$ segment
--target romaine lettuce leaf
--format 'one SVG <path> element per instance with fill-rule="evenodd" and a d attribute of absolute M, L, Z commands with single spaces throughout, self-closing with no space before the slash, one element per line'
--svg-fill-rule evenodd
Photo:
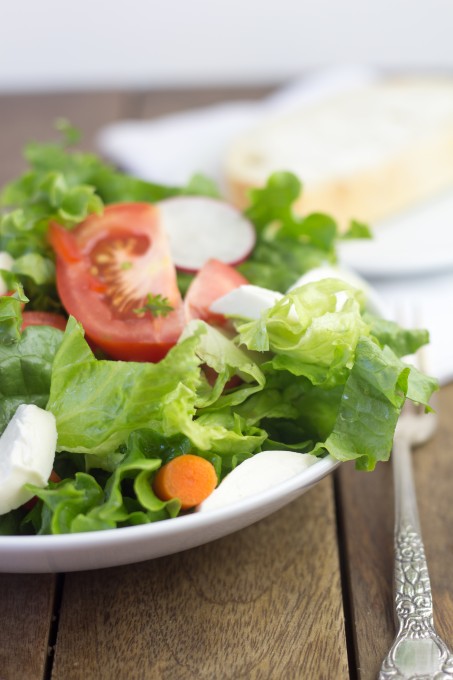
<path fill-rule="evenodd" d="M 56 417 L 58 436 L 58 450 L 64 450 L 102 455 L 116 451 L 134 429 L 148 426 L 166 435 L 184 432 L 195 412 L 196 391 L 200 381 L 200 361 L 194 350 L 197 342 L 195 336 L 175 346 L 163 360 L 157 364 L 101 360 L 95 358 L 83 336 L 83 328 L 71 317 L 60 349 L 54 360 L 50 395 L 47 407 Z"/>
<path fill-rule="evenodd" d="M 240 427 L 228 429 L 220 416 L 197 417 L 197 405 L 211 402 L 208 384 L 202 379 L 200 365 L 205 352 L 203 348 L 204 329 L 209 334 L 208 327 L 202 327 L 192 335 L 184 338 L 158 364 L 99 360 L 95 358 L 83 337 L 83 330 L 74 319 L 70 319 L 61 347 L 54 360 L 50 395 L 47 407 L 56 417 L 59 450 L 97 455 L 97 464 L 103 455 L 109 468 L 108 456 L 114 453 L 134 430 L 145 427 L 151 428 L 164 435 L 184 434 L 190 439 L 194 448 L 201 451 L 224 452 L 232 447 L 251 452 L 256 450 L 265 437 L 263 432 Z M 247 358 L 240 361 L 241 352 L 225 339 L 234 361 L 242 366 L 244 375 L 250 380 L 259 378 L 260 372 Z M 226 359 L 220 378 L 222 384 L 231 372 Z M 245 388 L 250 392 L 257 389 L 256 385 Z M 225 357 L 230 353 L 226 349 Z"/>
<path fill-rule="evenodd" d="M 395 427 L 405 399 L 406 395 L 420 403 L 425 403 L 437 385 L 436 381 L 417 372 L 417 378 L 409 389 L 410 376 L 413 370 L 402 362 L 388 347 L 381 348 L 373 339 L 364 337 L 360 339 L 357 346 L 355 363 L 347 380 L 342 394 L 336 419 L 332 431 L 324 442 L 319 442 L 312 453 L 318 454 L 320 450 L 326 450 L 339 461 L 356 460 L 356 465 L 359 469 L 372 470 L 378 461 L 388 460 L 391 450 Z"/>
<path fill-rule="evenodd" d="M 9 296 L 0 297 L 0 435 L 21 403 L 33 404 L 44 408 L 48 400 L 50 390 L 51 372 L 53 360 L 63 338 L 63 332 L 54 328 L 42 326 L 31 326 L 25 329 L 23 334 L 20 330 L 22 322 L 21 301 L 17 298 Z"/>
<path fill-rule="evenodd" d="M 336 279 L 324 279 L 294 290 L 261 315 L 259 320 L 238 324 L 239 341 L 251 350 L 272 352 L 272 358 L 261 366 L 266 379 L 265 389 L 237 408 L 237 412 L 246 418 L 255 412 L 254 401 L 265 421 L 254 420 L 260 427 L 264 427 L 273 441 L 285 445 L 311 440 L 315 442 L 310 453 L 323 456 L 327 451 L 340 460 L 356 460 L 359 468 L 373 469 L 378 460 L 387 460 L 390 454 L 396 423 L 406 397 L 426 406 L 438 382 L 404 363 L 399 355 L 419 348 L 428 338 L 426 331 L 409 331 L 367 315 L 362 316 L 363 299 L 357 290 Z M 270 401 L 287 405 L 287 412 L 281 417 Z"/>

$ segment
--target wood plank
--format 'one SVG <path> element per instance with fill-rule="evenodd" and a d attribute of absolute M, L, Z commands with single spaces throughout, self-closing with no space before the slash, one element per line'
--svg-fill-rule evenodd
<path fill-rule="evenodd" d="M 25 166 L 21 158 L 21 150 L 24 143 L 32 139 L 43 140 L 51 138 L 53 121 L 60 116 L 68 117 L 84 134 L 84 148 L 93 148 L 94 136 L 98 128 L 106 122 L 120 116 L 131 104 L 127 98 L 115 93 L 89 94 L 17 95 L 0 97 L 0 184 L 16 176 Z M 46 671 L 49 638 L 52 622 L 56 583 L 55 575 L 0 574 L 1 605 L 0 610 L 0 680 L 42 680 Z"/>
<path fill-rule="evenodd" d="M 63 611 L 59 627 L 52 679 L 123 677 L 206 677 L 320 677 L 348 678 L 347 661 L 331 480 L 327 480 L 298 501 L 267 520 L 236 535 L 186 553 L 130 567 L 68 575 L 63 596 Z M 140 93 L 122 99 L 113 93 L 87 96 L 63 94 L 53 97 L 16 97 L 0 99 L 0 182 L 13 177 L 23 168 L 18 152 L 27 139 L 45 139 L 55 116 L 66 116 L 85 133 L 85 146 L 92 149 L 94 132 L 102 125 L 122 115 L 155 115 L 191 105 L 204 105 L 232 97 L 230 90 L 196 97 L 189 93 L 155 93 L 144 99 Z M 34 680 L 43 676 L 52 607 L 54 592 L 54 577 L 1 576 L 2 590 L 11 592 L 11 604 L 3 607 L 3 648 L 11 666 L 0 664 L 0 680 L 15 680 L 17 673 L 13 631 L 24 630 L 18 641 L 26 640 L 28 657 L 35 663 L 27 677 L 27 667 L 21 668 L 20 677 Z M 23 592 L 25 602 L 36 582 L 41 604 L 27 608 L 17 594 Z M 40 635 L 29 640 L 27 625 Z"/>
<path fill-rule="evenodd" d="M 101 126 L 119 118 L 131 110 L 127 104 L 131 99 L 116 92 L 103 92 L 101 93 L 66 93 L 22 95 L 4 95 L 0 97 L 0 186 L 17 176 L 27 168 L 22 156 L 23 146 L 30 141 L 46 141 L 59 138 L 54 128 L 55 121 L 59 118 L 66 118 L 83 133 L 81 148 L 92 150 L 95 146 L 95 135 Z"/>
<path fill-rule="evenodd" d="M 227 101 L 256 100 L 270 93 L 274 88 L 262 86 L 258 87 L 221 87 L 205 89 L 180 89 L 176 90 L 168 89 L 157 89 L 145 93 L 140 114 L 142 118 L 151 118 L 170 113 L 194 109 L 217 104 Z"/>
<path fill-rule="evenodd" d="M 345 534 L 345 562 L 348 568 L 351 599 L 352 626 L 355 631 L 357 670 L 359 680 L 374 680 L 395 635 L 393 616 L 393 484 L 391 465 L 381 463 L 373 473 L 356 472 L 351 466 L 344 466 L 340 472 L 340 498 L 343 511 L 342 522 Z M 429 567 L 434 601 L 435 619 L 439 633 L 453 648 L 453 598 L 451 586 L 453 580 L 452 545 L 453 506 L 451 502 L 451 482 L 453 473 L 451 412 L 453 408 L 453 383 L 441 390 L 439 431 L 433 439 L 414 453 L 414 471 L 422 530 Z"/>
<path fill-rule="evenodd" d="M 55 581 L 56 577 L 51 575 L 26 575 L 0 574 L 0 680 L 41 680 L 44 676 L 48 654 L 49 631 L 54 607 Z"/>
<path fill-rule="evenodd" d="M 347 659 L 331 477 L 290 505 L 263 521 L 231 536 L 180 554 L 127 567 L 67 575 L 52 680 L 135 678 L 211 679 L 216 678 L 349 678 Z"/>

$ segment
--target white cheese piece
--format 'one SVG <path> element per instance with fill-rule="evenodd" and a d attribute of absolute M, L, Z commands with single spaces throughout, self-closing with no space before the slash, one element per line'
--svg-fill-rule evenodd
<path fill-rule="evenodd" d="M 214 301 L 210 307 L 212 312 L 228 316 L 253 320 L 258 320 L 262 312 L 274 306 L 283 296 L 279 292 L 253 285 L 242 285 Z"/>
<path fill-rule="evenodd" d="M 262 492 L 284 481 L 293 477 L 319 460 L 310 454 L 303 454 L 291 451 L 266 451 L 256 454 L 239 465 L 227 475 L 210 496 L 197 507 L 197 511 L 211 510 L 223 507 L 255 494 Z"/>
<path fill-rule="evenodd" d="M 43 488 L 47 485 L 52 469 L 54 460 L 57 440 L 57 434 L 55 418 L 53 414 L 32 404 L 27 405 L 23 404 L 19 406 L 11 420 L 0 438 L 0 514 L 4 514 L 20 506 L 33 497 L 33 493 L 24 489 L 24 485 L 30 483 Z"/>
<path fill-rule="evenodd" d="M 14 261 L 12 257 L 8 253 L 4 251 L 0 251 L 0 270 L 4 270 L 11 271 Z M 5 295 L 8 291 L 6 284 L 0 273 L 0 295 Z"/>

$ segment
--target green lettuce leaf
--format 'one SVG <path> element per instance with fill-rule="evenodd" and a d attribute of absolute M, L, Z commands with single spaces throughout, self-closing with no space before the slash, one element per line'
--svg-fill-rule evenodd
<path fill-rule="evenodd" d="M 353 219 L 350 223 L 349 227 L 340 237 L 345 240 L 350 239 L 363 238 L 368 239 L 372 238 L 372 233 L 368 225 L 365 224 Z"/>
<path fill-rule="evenodd" d="M 337 279 L 324 279 L 318 282 L 308 284 L 294 290 L 285 296 L 270 309 L 263 313 L 259 320 L 238 325 L 239 339 L 249 349 L 262 352 L 271 350 L 275 355 L 271 361 L 275 369 L 288 370 L 295 375 L 305 376 L 314 384 L 333 384 L 343 381 L 346 370 L 352 368 L 356 346 L 360 336 L 368 334 L 369 328 L 361 316 L 362 294 L 357 290 Z"/>
<path fill-rule="evenodd" d="M 212 402 L 206 380 L 202 379 L 200 365 L 206 349 L 202 348 L 205 328 L 201 326 L 198 332 L 184 338 L 158 364 L 99 360 L 95 358 L 83 337 L 83 330 L 74 319 L 70 319 L 61 345 L 53 364 L 50 397 L 46 408 L 55 415 L 58 434 L 58 450 L 96 455 L 96 465 L 102 465 L 100 458 L 104 457 L 104 466 L 109 468 L 117 462 L 116 457 L 110 458 L 133 430 L 146 427 L 166 436 L 181 434 L 189 437 L 195 450 L 222 453 L 235 446 L 242 451 L 255 451 L 266 436 L 262 433 L 237 427 L 229 431 L 220 417 L 197 417 L 197 405 Z M 259 369 L 255 368 L 248 358 L 240 361 L 237 356 L 243 354 L 229 342 L 233 361 L 242 365 L 244 375 L 250 380 L 260 377 Z M 227 362 L 219 377 L 220 385 L 228 378 L 229 370 Z M 248 393 L 258 388 L 250 385 Z M 214 395 L 219 388 L 214 386 Z M 230 401 L 239 401 L 238 396 Z"/>
<path fill-rule="evenodd" d="M 342 461 L 355 459 L 358 469 L 372 470 L 378 461 L 388 460 L 392 446 L 395 427 L 409 389 L 409 376 L 412 369 L 403 363 L 387 346 L 383 350 L 370 338 L 362 338 L 357 346 L 355 363 L 345 384 L 335 422 L 332 431 L 324 442 L 318 444 L 314 452 L 324 449 L 337 459 Z M 422 403 L 436 387 L 436 382 L 429 378 L 423 377 L 422 384 L 416 383 L 410 396 Z"/>
<path fill-rule="evenodd" d="M 310 441 L 314 442 L 309 453 L 322 456 L 327 452 L 339 460 L 356 460 L 357 467 L 372 470 L 378 460 L 387 460 L 390 454 L 396 424 L 406 397 L 427 407 L 430 398 L 438 383 L 402 361 L 399 355 L 417 349 L 429 338 L 425 331 L 409 331 L 366 314 L 362 316 L 363 299 L 360 293 L 337 279 L 324 279 L 294 290 L 261 315 L 259 320 L 238 324 L 239 341 L 251 350 L 272 353 L 271 359 L 260 366 L 266 379 L 264 390 L 237 407 L 236 412 L 245 419 L 264 428 L 271 440 L 278 445 L 287 446 L 305 445 Z M 278 404 L 285 404 L 287 412 L 279 413 Z"/>
<path fill-rule="evenodd" d="M 299 180 L 294 174 L 287 172 L 278 172 L 271 175 L 263 188 L 250 190 L 250 205 L 246 211 L 246 215 L 253 223 L 257 230 L 257 244 L 250 257 L 239 268 L 246 278 L 253 284 L 284 292 L 304 273 L 312 268 L 326 264 L 334 264 L 337 258 L 335 244 L 341 236 L 335 220 L 331 217 L 322 213 L 314 213 L 304 216 L 296 215 L 294 205 L 301 195 L 302 186 Z M 366 226 L 353 221 L 347 233 L 348 238 L 367 238 L 370 234 Z"/>
<path fill-rule="evenodd" d="M 199 409 L 208 407 L 214 404 L 216 408 L 222 408 L 240 403 L 252 394 L 263 389 L 265 381 L 264 376 L 256 362 L 256 356 L 252 358 L 244 349 L 238 347 L 219 330 L 200 320 L 193 320 L 186 327 L 181 339 L 195 335 L 199 338 L 195 351 L 202 362 L 214 370 L 216 377 L 213 387 L 207 381 L 199 388 L 196 405 Z M 228 382 L 233 376 L 237 376 L 244 382 L 240 388 L 224 395 L 224 390 Z"/>
<path fill-rule="evenodd" d="M 11 271 L 19 276 L 25 276 L 31 279 L 38 286 L 50 284 L 55 280 L 55 266 L 52 260 L 37 253 L 26 253 L 26 254 L 16 259 L 13 264 Z"/>
<path fill-rule="evenodd" d="M 364 315 L 365 319 L 370 326 L 371 334 L 378 339 L 381 345 L 386 345 L 392 349 L 397 356 L 401 357 L 415 353 L 421 347 L 429 342 L 429 332 L 425 329 L 407 329 L 403 328 L 396 323 L 367 313 Z"/>
<path fill-rule="evenodd" d="M 70 533 L 74 522 L 78 517 L 101 503 L 104 496 L 103 490 L 92 475 L 81 472 L 77 472 L 74 479 L 64 480 L 56 484 L 50 483 L 48 488 L 43 489 L 30 484 L 26 487 L 43 502 L 37 510 L 32 511 L 29 517 L 24 518 L 24 525 L 30 520 L 35 523 L 36 533 L 41 534 L 57 534 Z M 102 528 L 113 528 L 114 525 L 109 525 Z"/>
<path fill-rule="evenodd" d="M 106 478 L 98 469 L 89 474 L 79 470 L 70 478 L 51 484 L 45 490 L 29 484 L 28 488 L 42 501 L 22 521 L 22 531 L 26 531 L 31 523 L 38 534 L 58 534 L 102 530 L 153 522 L 174 517 L 180 512 L 180 502 L 176 499 L 161 501 L 154 493 L 152 485 L 155 472 L 164 464 L 176 456 L 186 453 L 190 450 L 191 445 L 188 439 L 180 435 L 167 438 L 150 429 L 134 430 L 123 449 L 121 459 L 112 473 Z M 18 518 L 13 516 L 9 523 L 5 522 L 4 533 L 12 526 L 17 526 Z"/>
<path fill-rule="evenodd" d="M 33 404 L 44 408 L 48 400 L 50 390 L 52 363 L 63 338 L 63 332 L 52 327 L 40 326 L 31 326 L 20 332 L 22 322 L 21 303 L 19 299 L 9 297 L 0 297 L 0 435 L 21 403 Z"/>
<path fill-rule="evenodd" d="M 378 461 L 389 460 L 396 424 L 406 398 L 427 406 L 433 391 L 437 389 L 437 381 L 423 374 L 405 363 L 387 346 L 382 347 L 371 337 L 362 336 L 357 343 L 354 363 L 343 385 L 326 388 L 309 384 L 303 380 L 291 386 L 285 393 L 285 398 L 292 401 L 293 408 L 299 411 L 295 421 L 302 426 L 306 436 L 317 442 L 309 452 L 315 455 L 322 455 L 327 451 L 335 458 L 342 461 L 355 460 L 359 469 L 372 470 Z"/>
<path fill-rule="evenodd" d="M 169 197 L 182 194 L 205 195 L 218 197 L 219 193 L 214 183 L 203 175 L 195 175 L 184 187 L 171 187 L 148 182 L 125 174 L 115 169 L 95 155 L 67 148 L 77 140 L 79 135 L 69 124 L 59 121 L 58 126 L 63 135 L 59 142 L 43 144 L 33 143 L 27 145 L 24 154 L 30 169 L 23 175 L 5 186 L 0 195 L 0 228 L 0 250 L 8 251 L 15 259 L 15 270 L 21 278 L 33 309 L 58 309 L 60 305 L 55 287 L 54 254 L 46 236 L 50 223 L 54 221 L 70 229 L 84 220 L 91 213 L 101 214 L 105 204 L 119 202 L 156 202 Z"/>
<path fill-rule="evenodd" d="M 50 395 L 47 407 L 56 417 L 58 436 L 58 449 L 79 452 L 102 455 L 116 451 L 134 429 L 149 427 L 168 435 L 184 432 L 184 428 L 193 416 L 195 411 L 196 390 L 200 382 L 200 361 L 194 351 L 197 341 L 196 337 L 190 338 L 174 347 L 162 361 L 156 364 L 100 360 L 95 358 L 83 336 L 83 328 L 71 317 L 60 349 L 54 360 Z"/>

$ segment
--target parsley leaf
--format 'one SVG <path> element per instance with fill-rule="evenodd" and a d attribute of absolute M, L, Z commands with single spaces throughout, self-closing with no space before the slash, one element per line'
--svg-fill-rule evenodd
<path fill-rule="evenodd" d="M 142 307 L 133 310 L 135 314 L 139 315 L 143 315 L 147 312 L 149 312 L 155 317 L 160 316 L 164 317 L 168 315 L 173 309 L 173 308 L 169 303 L 168 299 L 161 296 L 160 294 L 154 295 L 150 293 L 147 295 L 146 302 Z"/>

